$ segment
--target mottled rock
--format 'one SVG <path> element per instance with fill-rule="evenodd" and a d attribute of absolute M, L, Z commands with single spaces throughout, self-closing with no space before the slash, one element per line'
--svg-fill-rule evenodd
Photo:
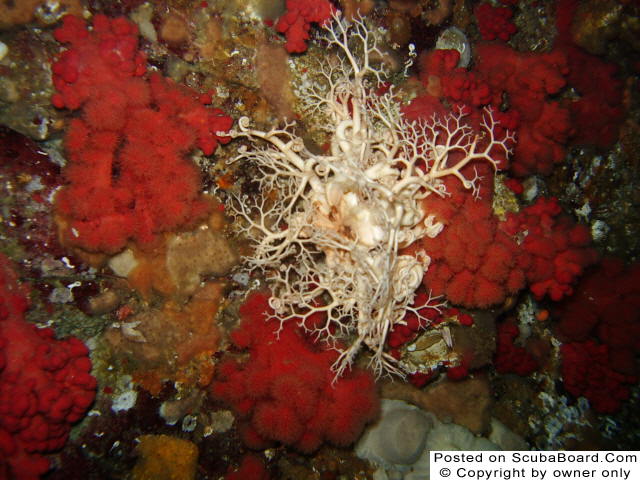
<path fill-rule="evenodd" d="M 407 480 L 428 479 L 430 470 L 430 451 L 435 450 L 460 451 L 499 450 L 500 447 L 488 439 L 474 435 L 470 430 L 457 424 L 440 422 L 433 414 L 402 401 L 385 399 L 382 403 L 382 413 L 380 421 L 368 428 L 354 449 L 359 458 L 365 459 L 379 467 L 373 477 L 380 480 Z"/>
<path fill-rule="evenodd" d="M 44 2 L 41 0 L 16 0 L 14 1 L 4 1 L 0 2 L 0 30 L 7 29 L 33 22 L 35 21 L 41 25 L 47 25 L 55 22 L 66 14 L 82 15 L 82 0 L 58 0 L 54 2 Z"/>
<path fill-rule="evenodd" d="M 56 46 L 47 35 L 38 30 L 30 29 L 0 35 L 0 40 L 6 45 L 6 52 L 0 63 L 0 123 L 30 138 L 37 140 L 47 140 L 61 125 L 59 121 L 60 115 L 51 104 L 51 73 L 48 66 L 54 54 Z M 0 7 L 0 26 L 3 18 Z"/>
<path fill-rule="evenodd" d="M 194 292 L 200 284 L 203 277 L 212 275 L 219 276 L 227 274 L 238 261 L 238 257 L 236 253 L 230 246 L 223 234 L 208 228 L 201 228 L 194 232 L 189 232 L 176 235 L 169 240 L 167 246 L 166 266 L 173 282 L 180 293 L 188 295 Z"/>
<path fill-rule="evenodd" d="M 573 41 L 578 45 L 591 53 L 598 55 L 606 53 L 608 43 L 617 36 L 623 13 L 624 6 L 618 0 L 591 0 L 580 4 L 577 9 L 573 20 L 571 32 Z"/>
<path fill-rule="evenodd" d="M 166 435 L 144 435 L 139 438 L 140 442 L 137 448 L 137 452 L 140 456 L 132 472 L 131 480 L 188 480 L 195 479 L 196 475 L 198 455 L 198 448 L 193 442 Z"/>
<path fill-rule="evenodd" d="M 450 421 L 465 427 L 478 435 L 488 430 L 490 419 L 491 394 L 488 380 L 482 376 L 475 376 L 459 382 L 455 382 L 446 380 L 430 386 L 423 390 L 417 389 L 409 384 L 397 382 L 387 382 L 382 386 L 382 397 L 403 400 L 413 404 L 433 413 L 442 421 Z"/>

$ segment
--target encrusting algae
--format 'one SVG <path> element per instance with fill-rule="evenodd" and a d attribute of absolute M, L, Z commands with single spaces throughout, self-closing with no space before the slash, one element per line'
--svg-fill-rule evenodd
<path fill-rule="evenodd" d="M 132 480 L 193 480 L 196 476 L 198 453 L 198 448 L 193 442 L 166 435 L 144 435 L 139 437 L 140 442 L 136 449 L 139 459 L 132 471 Z"/>

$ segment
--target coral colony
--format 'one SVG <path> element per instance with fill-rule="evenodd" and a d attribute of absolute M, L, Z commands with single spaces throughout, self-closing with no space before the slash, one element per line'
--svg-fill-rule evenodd
<path fill-rule="evenodd" d="M 103 15 L 95 15 L 91 30 L 83 19 L 68 15 L 54 34 L 57 40 L 70 46 L 52 66 L 53 82 L 57 92 L 51 99 L 55 107 L 82 111 L 82 116 L 72 121 L 65 140 L 70 166 L 64 171 L 69 183 L 57 196 L 56 211 L 68 225 L 60 231 L 64 243 L 93 251 L 119 252 L 131 238 L 142 244 L 152 242 L 158 234 L 186 225 L 192 225 L 206 215 L 209 206 L 199 193 L 200 174 L 186 154 L 197 146 L 206 154 L 212 154 L 220 142 L 230 141 L 213 133 L 228 129 L 233 121 L 219 109 L 208 109 L 203 105 L 211 101 L 210 95 L 198 95 L 190 89 L 178 85 L 156 72 L 146 77 L 145 55 L 137 49 L 139 27 L 123 18 L 111 19 Z"/>
<path fill-rule="evenodd" d="M 95 398 L 97 381 L 91 374 L 91 362 L 88 348 L 75 336 L 59 341 L 51 328 L 39 328 L 25 320 L 25 313 L 29 305 L 29 288 L 21 284 L 10 260 L 0 253 L 0 454 L 0 478 L 15 478 L 4 476 L 4 453 L 13 471 L 19 472 L 18 479 L 36 479 L 50 468 L 50 461 L 41 454 L 62 448 L 68 439 L 72 424 L 82 419 Z"/>
<path fill-rule="evenodd" d="M 463 110 L 425 122 L 409 122 L 402 117 L 392 89 L 379 93 L 387 73 L 373 61 L 381 56 L 375 36 L 360 19 L 349 23 L 337 13 L 325 28 L 324 43 L 337 49 L 338 56 L 319 68 L 324 81 L 302 86 L 304 110 L 325 115 L 330 144 L 327 153 L 318 155 L 309 151 L 290 123 L 264 132 L 251 127 L 248 117 L 241 117 L 231 136 L 249 139 L 251 147 L 241 147 L 235 161 L 251 161 L 261 170 L 260 188 L 264 196 L 252 203 L 249 198 L 234 198 L 231 210 L 243 220 L 241 229 L 255 244 L 255 252 L 247 259 L 249 270 L 265 273 L 272 290 L 270 305 L 281 322 L 297 319 L 301 325 L 341 352 L 333 367 L 338 377 L 350 367 L 363 344 L 375 351 L 370 363 L 377 374 L 402 373 L 391 355 L 384 351 L 385 339 L 394 325 L 403 325 L 406 312 L 414 312 L 425 325 L 428 321 L 412 303 L 431 260 L 427 251 L 408 256 L 399 251 L 424 237 L 435 238 L 445 226 L 423 209 L 422 200 L 431 195 L 448 196 L 443 178 L 456 177 L 464 188 L 479 194 L 479 176 L 475 169 L 462 169 L 475 162 L 487 162 L 498 169 L 498 158 L 509 155 L 510 133 L 499 138 L 493 131 L 497 123 L 490 108 L 483 111 L 478 133 L 465 121 Z M 353 334 L 353 342 L 344 348 L 337 339 Z M 441 305 L 430 297 L 427 303 L 436 310 Z M 279 198 L 270 200 L 274 191 Z M 317 312 L 324 315 L 319 322 Z"/>

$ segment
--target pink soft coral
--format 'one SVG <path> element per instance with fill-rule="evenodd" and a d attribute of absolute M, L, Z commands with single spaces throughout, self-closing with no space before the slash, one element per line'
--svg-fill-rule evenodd
<path fill-rule="evenodd" d="M 294 322 L 286 322 L 277 334 L 279 321 L 265 317 L 269 311 L 267 294 L 253 293 L 240 310 L 242 321 L 239 329 L 232 333 L 232 341 L 237 348 L 249 350 L 249 358 L 244 363 L 229 359 L 220 366 L 218 378 L 212 386 L 213 396 L 232 405 L 241 419 L 241 433 L 245 442 L 250 448 L 262 448 L 275 441 L 291 446 L 303 452 L 313 452 L 325 441 L 341 446 L 348 445 L 357 439 L 366 424 L 375 418 L 379 406 L 374 380 L 368 372 L 356 368 L 334 382 L 335 374 L 330 368 L 339 355 L 336 351 L 324 349 L 310 341 Z"/>

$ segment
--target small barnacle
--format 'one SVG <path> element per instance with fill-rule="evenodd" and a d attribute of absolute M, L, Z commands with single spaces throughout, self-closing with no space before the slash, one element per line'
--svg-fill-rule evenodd
<path fill-rule="evenodd" d="M 36 18 L 46 25 L 51 25 L 57 22 L 65 15 L 69 13 L 69 10 L 65 3 L 57 0 L 46 0 L 38 5 L 34 12 Z"/>
<path fill-rule="evenodd" d="M 467 68 L 471 60 L 471 49 L 470 44 L 464 32 L 456 27 L 454 26 L 446 29 L 441 33 L 436 42 L 436 49 L 453 49 L 459 52 L 460 56 L 457 67 L 463 68 Z"/>
<path fill-rule="evenodd" d="M 453 348 L 453 340 L 450 329 L 448 326 L 444 326 L 441 330 L 442 333 L 442 337 L 449 348 Z"/>
<path fill-rule="evenodd" d="M 134 321 L 132 322 L 126 322 L 114 323 L 111 325 L 115 328 L 119 328 L 123 336 L 127 339 L 134 342 L 141 343 L 146 343 L 147 341 L 143 334 L 136 329 L 140 325 L 141 321 Z"/>

